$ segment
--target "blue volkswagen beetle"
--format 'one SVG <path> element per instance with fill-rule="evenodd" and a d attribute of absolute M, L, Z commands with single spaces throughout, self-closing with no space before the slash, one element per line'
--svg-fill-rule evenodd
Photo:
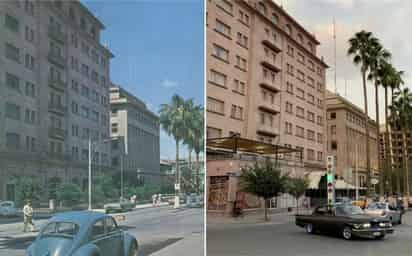
<path fill-rule="evenodd" d="M 114 218 L 108 215 L 101 213 L 86 211 L 81 212 L 69 212 L 55 215 L 43 226 L 38 235 L 34 241 L 27 250 L 27 256 L 137 256 L 138 252 L 138 243 L 134 236 L 122 231 L 118 226 Z"/>

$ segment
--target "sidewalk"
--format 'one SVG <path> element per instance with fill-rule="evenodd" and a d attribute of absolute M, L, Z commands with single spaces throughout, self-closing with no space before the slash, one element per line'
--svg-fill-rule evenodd
<path fill-rule="evenodd" d="M 294 222 L 296 213 L 296 209 L 290 212 L 286 211 L 279 211 L 273 212 L 268 214 L 269 218 L 269 221 L 265 221 L 264 210 L 260 209 L 252 212 L 247 212 L 242 216 L 238 217 L 234 217 L 221 214 L 211 213 L 207 213 L 207 225 L 213 228 L 225 228 L 225 226 L 252 225 L 273 225 L 282 224 L 290 222 Z M 299 209 L 298 214 L 310 214 L 312 211 L 312 209 Z"/>
<path fill-rule="evenodd" d="M 187 237 L 154 253 L 150 254 L 150 256 L 203 256 L 204 254 L 204 238 L 203 233 L 199 234 L 193 234 Z"/>

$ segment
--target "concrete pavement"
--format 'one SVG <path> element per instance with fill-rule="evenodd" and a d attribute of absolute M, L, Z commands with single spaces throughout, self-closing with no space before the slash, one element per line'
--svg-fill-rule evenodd
<path fill-rule="evenodd" d="M 174 209 L 169 206 L 163 206 L 159 207 L 152 207 L 135 210 L 131 212 L 123 213 L 127 219 L 119 222 L 119 226 L 125 231 L 136 237 L 140 246 L 139 256 L 144 256 L 151 255 L 158 252 L 167 255 L 191 255 L 203 255 L 203 239 L 199 234 L 203 234 L 203 209 L 192 209 L 188 208 Z M 0 225 L 0 256 L 16 256 L 23 255 L 25 250 L 30 244 L 34 238 L 35 234 L 27 233 L 22 237 L 18 237 L 18 234 L 13 236 L 10 231 L 2 229 L 3 225 Z M 167 249 L 178 254 L 167 254 Z M 23 227 L 19 226 L 15 231 L 19 231 Z M 190 254 L 181 254 L 185 250 Z"/>

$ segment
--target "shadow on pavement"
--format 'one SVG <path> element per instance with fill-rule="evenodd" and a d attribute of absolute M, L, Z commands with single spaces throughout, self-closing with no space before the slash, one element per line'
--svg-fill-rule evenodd
<path fill-rule="evenodd" d="M 139 252 L 139 256 L 147 256 L 152 254 L 168 246 L 177 242 L 183 238 L 172 238 L 170 239 L 165 240 L 161 241 L 158 241 L 142 245 Z"/>

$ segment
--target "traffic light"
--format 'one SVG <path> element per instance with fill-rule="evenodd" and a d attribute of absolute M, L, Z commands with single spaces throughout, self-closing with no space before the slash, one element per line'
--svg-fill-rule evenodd
<path fill-rule="evenodd" d="M 334 190 L 335 170 L 335 157 L 333 156 L 328 156 L 327 159 L 327 174 L 326 172 L 327 178 L 327 198 L 328 204 L 333 204 L 334 202 Z"/>

